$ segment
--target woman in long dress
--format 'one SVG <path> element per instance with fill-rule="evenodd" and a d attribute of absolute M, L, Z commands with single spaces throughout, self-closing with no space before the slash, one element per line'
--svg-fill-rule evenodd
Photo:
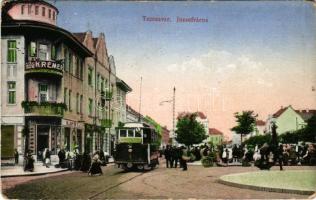
<path fill-rule="evenodd" d="M 102 175 L 103 173 L 101 167 L 101 161 L 99 156 L 99 152 L 96 152 L 93 157 L 92 160 L 91 166 L 88 172 L 89 175 L 92 175 L 97 174 Z"/>

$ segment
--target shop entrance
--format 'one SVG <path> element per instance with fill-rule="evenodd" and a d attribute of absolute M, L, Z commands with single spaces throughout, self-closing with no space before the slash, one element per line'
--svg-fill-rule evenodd
<path fill-rule="evenodd" d="M 37 154 L 40 160 L 41 158 L 42 152 L 43 152 L 45 148 L 49 148 L 49 138 L 50 126 L 42 125 L 38 125 L 37 128 Z"/>

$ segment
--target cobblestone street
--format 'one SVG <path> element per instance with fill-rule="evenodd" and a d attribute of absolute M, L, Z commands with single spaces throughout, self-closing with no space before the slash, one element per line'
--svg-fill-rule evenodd
<path fill-rule="evenodd" d="M 136 172 L 131 172 L 125 173 L 113 166 L 103 168 L 104 176 L 90 177 L 85 173 L 79 172 L 65 173 L 27 178 L 23 177 L 9 178 L 2 179 L 4 194 L 10 198 L 24 198 L 28 199 L 32 198 L 52 199 L 50 198 L 75 199 L 102 199 L 106 198 L 121 199 L 152 198 L 200 198 L 209 199 L 216 198 L 231 199 L 239 198 L 243 199 L 248 198 L 254 199 L 259 198 L 272 198 L 276 199 L 289 198 L 309 198 L 305 195 L 298 195 L 281 193 L 257 191 L 232 187 L 218 183 L 218 179 L 221 175 L 251 171 L 258 171 L 258 168 L 252 167 L 222 167 L 204 168 L 201 166 L 189 166 L 189 170 L 185 172 L 178 168 L 166 169 L 162 162 L 159 168 L 146 173 Z M 285 170 L 308 169 L 316 169 L 309 167 L 286 167 Z M 18 184 L 15 188 L 13 182 Z M 271 170 L 279 169 L 276 167 Z"/>

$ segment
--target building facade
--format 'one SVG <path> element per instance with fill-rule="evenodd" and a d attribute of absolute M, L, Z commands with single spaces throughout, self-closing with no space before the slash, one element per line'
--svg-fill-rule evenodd
<path fill-rule="evenodd" d="M 102 33 L 96 38 L 92 37 L 92 32 L 72 33 L 56 25 L 58 9 L 52 5 L 42 0 L 32 1 L 28 0 L 3 2 L 2 13 L 2 28 L 1 82 L 1 133 L 2 158 L 8 158 L 13 157 L 13 152 L 15 148 L 22 154 L 29 150 L 40 158 L 41 152 L 47 147 L 55 156 L 60 148 L 64 148 L 69 151 L 77 149 L 81 152 L 86 151 L 90 152 L 100 149 L 111 153 L 111 143 L 115 134 L 115 128 L 126 115 L 125 103 L 126 93 L 132 90 L 125 82 L 117 77 L 113 57 L 108 56 L 104 34 Z"/>
<path fill-rule="evenodd" d="M 214 128 L 210 128 L 209 131 L 209 136 L 207 140 L 210 143 L 215 146 L 220 145 L 223 143 L 224 137 L 223 133 L 220 131 Z"/>

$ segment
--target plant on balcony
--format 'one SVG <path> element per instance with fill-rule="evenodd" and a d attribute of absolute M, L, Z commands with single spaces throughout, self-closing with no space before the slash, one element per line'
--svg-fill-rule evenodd
<path fill-rule="evenodd" d="M 105 99 L 108 100 L 108 101 L 112 99 L 113 93 L 112 91 L 106 91 L 105 94 Z"/>
<path fill-rule="evenodd" d="M 38 112 L 40 113 L 44 111 L 45 109 L 45 111 L 60 115 L 63 115 L 64 110 L 67 110 L 67 105 L 63 103 L 51 102 L 46 102 L 28 101 L 23 101 L 21 104 L 22 108 L 24 108 L 25 113 Z"/>
<path fill-rule="evenodd" d="M 101 126 L 103 127 L 107 127 L 108 128 L 112 127 L 112 120 L 110 119 L 102 119 L 101 122 Z"/>

